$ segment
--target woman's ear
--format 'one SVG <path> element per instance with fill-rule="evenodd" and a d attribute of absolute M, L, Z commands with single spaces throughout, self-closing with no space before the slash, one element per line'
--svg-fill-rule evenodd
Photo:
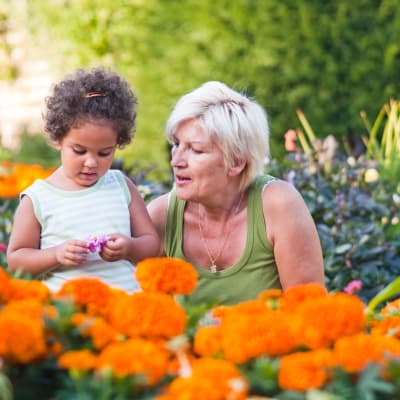
<path fill-rule="evenodd" d="M 243 171 L 247 163 L 245 160 L 235 160 L 232 166 L 229 168 L 228 173 L 229 176 L 235 176 L 240 175 Z"/>

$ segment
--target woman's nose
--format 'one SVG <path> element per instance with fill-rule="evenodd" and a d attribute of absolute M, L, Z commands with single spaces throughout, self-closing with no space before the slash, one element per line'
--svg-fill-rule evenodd
<path fill-rule="evenodd" d="M 171 151 L 171 159 L 170 163 L 172 167 L 183 166 L 186 162 L 184 155 L 184 151 L 181 151 L 183 150 L 176 147 Z"/>

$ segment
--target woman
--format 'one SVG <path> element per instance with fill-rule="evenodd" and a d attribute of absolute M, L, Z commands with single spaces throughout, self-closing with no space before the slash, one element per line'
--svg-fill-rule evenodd
<path fill-rule="evenodd" d="M 262 107 L 247 97 L 231 89 L 222 83 L 212 81 L 204 84 L 179 100 L 168 119 L 166 129 L 167 138 L 173 147 L 171 163 L 174 173 L 175 185 L 172 191 L 152 201 L 147 207 L 162 240 L 161 255 L 186 259 L 194 265 L 198 272 L 198 286 L 189 299 L 194 303 L 218 301 L 223 304 L 233 304 L 254 298 L 262 291 L 269 288 L 288 288 L 295 285 L 310 282 L 324 283 L 323 257 L 315 225 L 302 197 L 291 184 L 263 174 L 266 158 L 269 154 L 269 132 L 266 114 Z"/>

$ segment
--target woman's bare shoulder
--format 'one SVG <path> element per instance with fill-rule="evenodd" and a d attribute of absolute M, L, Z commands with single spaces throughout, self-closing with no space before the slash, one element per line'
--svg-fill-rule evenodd
<path fill-rule="evenodd" d="M 291 204 L 295 205 L 298 204 L 303 204 L 303 199 L 301 195 L 297 189 L 290 183 L 286 181 L 282 180 L 275 180 L 268 183 L 263 193 L 263 202 L 264 206 L 277 207 L 287 206 Z"/>
<path fill-rule="evenodd" d="M 147 206 L 148 211 L 153 221 L 153 222 L 158 223 L 156 222 L 162 221 L 165 223 L 166 218 L 167 214 L 169 197 L 169 192 L 168 192 L 150 201 Z"/>

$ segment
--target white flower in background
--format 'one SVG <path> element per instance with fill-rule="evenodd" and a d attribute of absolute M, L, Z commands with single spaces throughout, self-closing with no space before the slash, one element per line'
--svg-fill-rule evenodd
<path fill-rule="evenodd" d="M 374 168 L 367 168 L 364 175 L 364 179 L 366 183 L 372 183 L 378 180 L 379 179 L 379 175 L 378 171 Z"/>

